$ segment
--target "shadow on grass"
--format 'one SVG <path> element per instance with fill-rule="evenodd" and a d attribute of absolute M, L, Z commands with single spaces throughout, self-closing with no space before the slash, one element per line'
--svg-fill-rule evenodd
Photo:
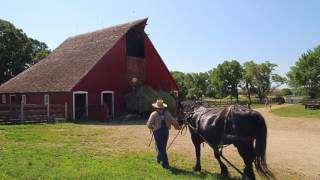
<path fill-rule="evenodd" d="M 211 173 L 207 171 L 196 172 L 178 168 L 176 167 L 170 167 L 170 171 L 175 175 L 185 175 L 192 176 L 197 178 L 201 178 L 214 177 L 215 179 L 222 180 L 239 180 L 242 178 L 228 177 L 223 177 L 222 175 L 214 173 Z"/>

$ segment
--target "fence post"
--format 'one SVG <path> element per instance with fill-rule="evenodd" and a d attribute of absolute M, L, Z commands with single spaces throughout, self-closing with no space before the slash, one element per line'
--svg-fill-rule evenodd
<path fill-rule="evenodd" d="M 67 120 L 68 112 L 68 106 L 67 108 L 68 105 L 66 101 L 65 103 L 65 122 Z"/>
<path fill-rule="evenodd" d="M 48 122 L 50 122 L 50 107 L 48 102 L 47 104 L 47 112 Z"/>
<path fill-rule="evenodd" d="M 22 123 L 24 120 L 24 110 L 23 112 L 24 108 L 24 104 L 21 100 L 21 108 L 20 106 L 21 110 L 21 117 L 20 118 Z"/>

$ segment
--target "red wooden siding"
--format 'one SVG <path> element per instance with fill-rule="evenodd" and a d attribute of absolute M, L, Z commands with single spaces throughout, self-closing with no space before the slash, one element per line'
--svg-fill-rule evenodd
<path fill-rule="evenodd" d="M 161 89 L 169 91 L 176 90 L 178 90 L 176 83 L 170 74 L 170 73 L 166 67 L 160 56 L 154 47 L 152 43 L 146 34 L 145 35 L 145 57 L 146 61 L 145 63 L 146 73 L 145 71 L 146 76 L 145 83 L 155 89 Z"/>
<path fill-rule="evenodd" d="M 106 54 L 95 66 L 75 87 L 73 91 L 88 91 L 89 119 L 99 119 L 99 107 L 101 103 L 101 91 L 114 91 L 114 103 L 115 113 L 119 114 L 123 112 L 125 107 L 125 94 L 127 94 L 130 89 L 130 86 L 127 79 L 126 64 L 125 59 L 126 61 L 125 48 L 126 46 L 125 37 L 122 37 L 115 45 L 111 50 L 106 53 Z"/>

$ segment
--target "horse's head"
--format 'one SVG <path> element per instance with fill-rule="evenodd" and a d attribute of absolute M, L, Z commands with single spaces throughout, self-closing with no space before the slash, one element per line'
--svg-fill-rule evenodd
<path fill-rule="evenodd" d="M 177 117 L 179 125 L 186 124 L 190 123 L 190 121 L 194 113 L 194 110 L 200 107 L 201 106 L 203 106 L 203 103 L 200 101 L 182 101 L 184 102 L 179 102 L 177 108 Z"/>

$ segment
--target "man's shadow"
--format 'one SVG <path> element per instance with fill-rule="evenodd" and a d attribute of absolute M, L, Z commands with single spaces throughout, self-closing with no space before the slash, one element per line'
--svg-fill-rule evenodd
<path fill-rule="evenodd" d="M 203 179 L 209 177 L 214 177 L 215 179 L 222 180 L 239 180 L 243 178 L 238 177 L 223 177 L 222 175 L 215 173 L 213 173 L 206 171 L 197 172 L 185 170 L 186 169 L 182 169 L 175 167 L 170 167 L 169 170 L 173 173 L 171 174 L 178 175 L 185 175 L 192 176 L 196 178 L 200 178 Z"/>

